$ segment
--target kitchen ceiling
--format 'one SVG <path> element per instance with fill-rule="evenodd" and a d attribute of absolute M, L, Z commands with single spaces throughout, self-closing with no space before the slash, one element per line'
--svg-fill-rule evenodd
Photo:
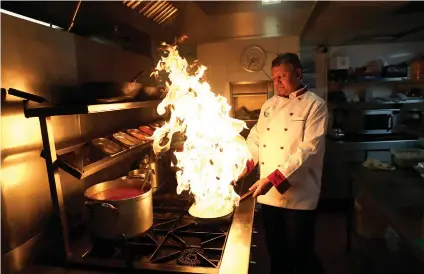
<path fill-rule="evenodd" d="M 87 35 L 117 35 L 121 35 L 115 29 L 131 29 L 133 33 L 138 32 L 141 36 L 146 35 L 161 40 L 168 41 L 172 41 L 175 36 L 175 33 L 179 33 L 178 25 L 179 14 L 176 12 L 180 10 L 185 6 L 184 2 L 179 2 L 159 1 L 166 8 L 161 10 L 159 19 L 155 13 L 159 9 L 149 10 L 147 14 L 146 11 L 152 3 L 156 4 L 156 2 L 140 1 L 82 1 L 75 19 L 75 24 L 71 31 L 78 34 Z M 2 1 L 2 8 L 6 10 L 59 26 L 67 30 L 72 20 L 78 1 Z"/>
<path fill-rule="evenodd" d="M 259 1 L 133 1 L 83 1 L 76 17 L 73 31 L 79 34 L 88 35 L 99 33 L 103 35 L 116 36 L 128 44 L 132 43 L 136 46 L 148 36 L 158 41 L 170 42 L 183 33 L 189 36 L 188 44 L 194 46 L 199 43 L 203 43 L 229 39 L 258 38 L 285 36 L 300 36 L 302 46 L 333 45 L 397 42 L 424 40 L 424 3 L 415 1 L 360 1 L 356 2 L 344 1 L 335 2 L 329 1 L 283 1 L 277 4 L 264 5 Z M 14 12 L 57 25 L 67 29 L 71 21 L 78 1 L 2 1 L 2 8 Z"/>
<path fill-rule="evenodd" d="M 190 37 L 189 41 L 192 43 L 202 43 L 230 39 L 256 38 L 286 36 L 299 36 L 315 4 L 315 1 L 285 1 L 276 4 L 264 5 L 259 1 L 196 1 L 188 4 L 185 9 L 183 27 L 183 31 Z"/>
<path fill-rule="evenodd" d="M 323 2 L 319 1 L 315 7 L 301 35 L 302 46 L 314 46 L 322 44 L 329 45 L 374 44 L 380 43 L 403 42 L 424 40 L 424 2 L 412 1 L 372 1 L 350 2 L 346 1 L 334 2 Z"/>

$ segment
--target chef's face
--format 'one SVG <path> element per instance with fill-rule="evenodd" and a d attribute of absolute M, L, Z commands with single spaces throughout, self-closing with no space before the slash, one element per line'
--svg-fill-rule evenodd
<path fill-rule="evenodd" d="M 301 83 L 301 74 L 300 69 L 295 69 L 292 64 L 281 64 L 277 67 L 272 67 L 272 77 L 275 90 L 279 96 L 287 96 L 291 93 L 295 91 L 300 87 Z"/>

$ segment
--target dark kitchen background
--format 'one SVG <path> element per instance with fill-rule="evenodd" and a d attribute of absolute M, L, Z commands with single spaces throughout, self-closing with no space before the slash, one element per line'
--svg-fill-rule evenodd
<path fill-rule="evenodd" d="M 155 82 L 147 76 L 159 59 L 157 50 L 162 41 L 173 43 L 182 33 L 190 37 L 178 50 L 190 62 L 197 60 L 208 67 L 207 79 L 215 93 L 225 96 L 233 107 L 233 116 L 246 120 L 249 128 L 256 123 L 258 107 L 274 93 L 269 75 L 271 61 L 278 53 L 290 51 L 299 54 L 304 66 L 304 80 L 310 88 L 328 102 L 331 121 L 328 131 L 317 232 L 317 251 L 328 273 L 422 273 L 423 249 L 403 252 L 397 224 L 379 220 L 373 203 L 353 201 L 350 181 L 351 165 L 359 166 L 368 158 L 395 165 L 393 149 L 409 149 L 414 153 L 421 152 L 420 141 L 424 134 L 424 60 L 424 4 L 416 1 L 388 2 L 287 2 L 265 5 L 261 2 L 161 1 L 167 6 L 153 6 L 160 2 L 138 1 L 66 1 L 1 1 L 1 86 L 2 90 L 1 147 L 2 190 L 1 195 L 2 273 L 43 273 L 32 266 L 41 257 L 54 256 L 56 243 L 52 203 L 45 161 L 40 155 L 43 147 L 39 118 L 24 116 L 22 99 L 7 93 L 10 88 L 41 96 L 53 103 L 65 101 L 74 90 L 65 87 L 74 87 L 86 82 L 128 82 L 142 70 L 148 72 L 138 81 L 152 86 Z M 60 148 L 78 140 L 90 140 L 122 129 L 147 124 L 160 119 L 154 106 L 91 114 L 52 116 L 55 145 Z M 126 175 L 145 150 L 83 179 L 78 179 L 58 168 L 64 197 L 65 211 L 70 229 L 79 226 L 84 219 L 84 191 L 94 184 Z M 262 273 L 268 268 L 260 222 L 260 206 L 256 205 L 251 254 L 244 262 L 252 273 Z M 245 48 L 252 45 L 258 46 L 266 52 L 267 58 L 263 71 L 249 72 L 243 69 L 240 56 Z M 398 181 L 413 181 L 420 207 L 424 198 L 424 180 L 408 169 Z M 351 212 L 356 212 L 356 230 L 351 231 L 345 222 L 353 219 Z M 377 181 L 377 176 L 364 174 L 358 181 Z M 45 25 L 18 18 L 16 14 L 42 21 Z M 424 220 L 420 237 L 424 239 Z M 424 162 L 424 158 L 419 156 L 416 162 Z M 351 243 L 354 251 L 346 251 Z M 421 219 L 424 206 L 419 208 Z M 68 30 L 75 15 L 73 26 Z"/>

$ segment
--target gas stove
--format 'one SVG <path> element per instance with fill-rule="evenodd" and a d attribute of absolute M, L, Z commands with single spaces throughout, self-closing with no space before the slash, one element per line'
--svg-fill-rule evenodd
<path fill-rule="evenodd" d="M 107 241 L 94 239 L 88 236 L 83 252 L 78 252 L 80 256 L 72 255 L 72 262 L 79 266 L 86 266 L 104 268 L 111 270 L 121 269 L 125 272 L 131 271 L 143 273 L 149 272 L 160 273 L 218 273 L 220 269 L 232 223 L 232 219 L 210 224 L 197 223 L 193 217 L 188 214 L 188 200 L 172 197 L 160 198 L 156 197 L 153 202 L 154 214 L 154 224 L 146 233 L 138 237 L 129 239 L 122 235 L 116 239 Z"/>

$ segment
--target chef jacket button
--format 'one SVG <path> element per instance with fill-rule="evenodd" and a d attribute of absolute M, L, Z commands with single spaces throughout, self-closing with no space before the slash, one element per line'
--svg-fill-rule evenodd
<path fill-rule="evenodd" d="M 278 165 L 278 167 L 281 167 L 281 165 Z"/>
<path fill-rule="evenodd" d="M 292 113 L 288 114 L 291 116 L 294 114 Z"/>
<path fill-rule="evenodd" d="M 263 146 L 264 147 L 266 147 L 265 143 Z"/>
<path fill-rule="evenodd" d="M 267 128 L 268 132 L 270 129 L 271 128 Z"/>
<path fill-rule="evenodd" d="M 263 162 L 260 164 L 264 165 L 264 162 Z"/>
<path fill-rule="evenodd" d="M 282 147 L 281 145 L 280 149 L 284 149 L 283 145 Z"/>
<path fill-rule="evenodd" d="M 284 127 L 284 131 L 287 131 L 289 129 L 285 128 Z"/>

